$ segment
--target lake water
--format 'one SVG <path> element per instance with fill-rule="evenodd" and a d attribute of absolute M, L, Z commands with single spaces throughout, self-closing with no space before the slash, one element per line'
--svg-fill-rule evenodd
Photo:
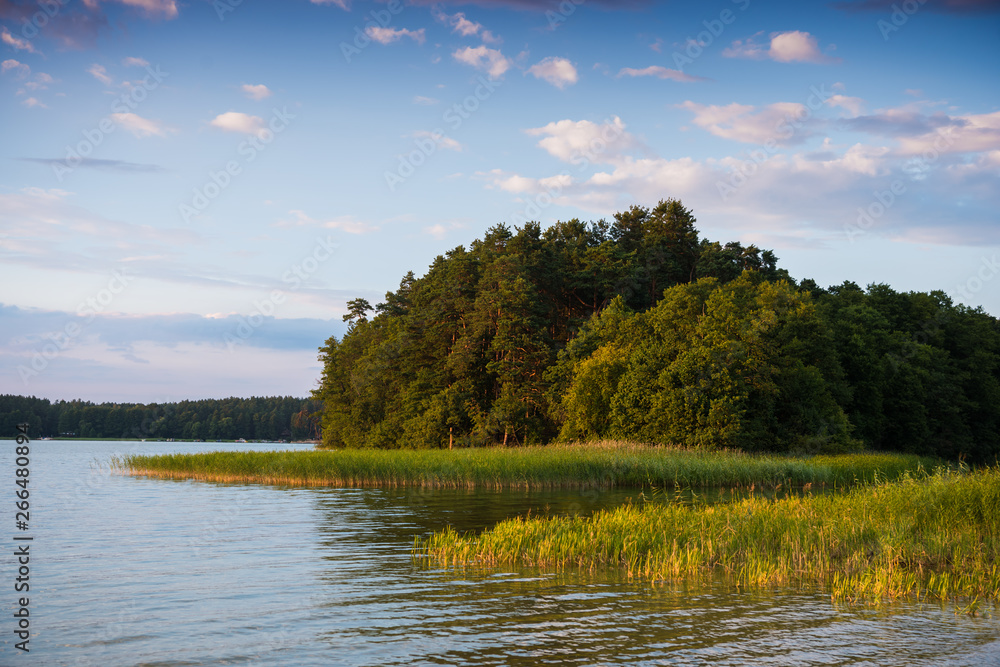
<path fill-rule="evenodd" d="M 107 474 L 107 461 L 113 454 L 309 447 L 305 445 L 33 441 L 30 446 L 30 532 L 14 530 L 14 442 L 5 441 L 0 459 L 5 539 L 30 533 L 30 654 L 15 650 L 15 556 L 1 557 L 4 620 L 0 621 L 1 665 L 639 665 L 643 664 L 794 665 L 1000 665 L 1000 623 L 996 618 L 958 614 L 950 606 L 899 604 L 878 608 L 835 605 L 820 591 L 736 592 L 720 587 L 692 591 L 628 581 L 614 574 L 536 571 L 459 571 L 425 567 L 410 556 L 413 539 L 450 524 L 461 530 L 479 530 L 506 516 L 528 512 L 585 512 L 635 496 L 635 492 L 479 493 L 406 489 L 304 489 L 148 479 Z"/>

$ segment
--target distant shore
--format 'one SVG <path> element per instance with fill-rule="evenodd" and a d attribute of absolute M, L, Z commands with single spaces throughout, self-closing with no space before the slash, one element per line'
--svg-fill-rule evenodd
<path fill-rule="evenodd" d="M 176 442 L 219 443 L 228 443 L 265 444 L 269 443 L 280 444 L 305 444 L 320 445 L 320 440 L 248 440 L 244 439 L 226 440 L 210 440 L 198 439 L 194 440 L 159 438 L 109 438 L 105 437 L 97 438 L 65 437 L 31 437 L 31 441 L 54 441 L 71 442 L 75 441 L 86 442 L 116 441 L 135 442 L 167 443 Z M 16 436 L 0 436 L 0 440 L 14 440 Z"/>

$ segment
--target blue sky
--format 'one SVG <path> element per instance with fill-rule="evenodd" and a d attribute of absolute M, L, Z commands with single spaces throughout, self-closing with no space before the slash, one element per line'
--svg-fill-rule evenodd
<path fill-rule="evenodd" d="M 361 296 L 376 304 L 410 269 L 420 276 L 436 255 L 473 240 L 495 223 L 610 218 L 615 211 L 676 196 L 694 211 L 702 237 L 772 247 L 793 276 L 829 284 L 885 282 L 900 290 L 943 290 L 956 300 L 1000 315 L 1000 2 L 979 0 L 774 3 L 748 0 L 691 3 L 501 0 L 426 2 L 175 0 L 0 1 L 0 392 L 66 399 L 133 401 L 309 393 L 320 373 L 315 350 L 330 334 L 342 335 L 346 300 Z"/>

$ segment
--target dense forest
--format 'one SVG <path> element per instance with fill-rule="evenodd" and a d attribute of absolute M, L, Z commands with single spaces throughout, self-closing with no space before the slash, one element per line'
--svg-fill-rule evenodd
<path fill-rule="evenodd" d="M 954 304 L 944 292 L 900 293 L 881 283 L 864 289 L 851 282 L 824 289 L 811 280 L 792 280 L 770 250 L 700 239 L 692 212 L 673 199 L 651 208 L 635 206 L 606 223 L 560 222 L 544 230 L 535 222 L 518 229 L 496 225 L 481 239 L 438 256 L 421 279 L 410 273 L 374 308 L 364 299 L 349 301 L 348 332 L 319 348 L 324 370 L 315 398 L 323 400 L 323 444 L 334 447 L 427 448 L 614 438 L 708 448 L 733 447 L 749 451 L 834 452 L 874 448 L 991 462 L 1000 452 L 1000 321 L 981 310 Z"/>
<path fill-rule="evenodd" d="M 287 397 L 264 397 L 213 399 L 156 404 L 108 403 L 96 404 L 83 401 L 59 401 L 11 395 L 0 395 L 0 435 L 9 436 L 16 434 L 16 424 L 28 422 L 30 437 L 127 438 L 194 440 L 264 440 L 268 441 L 312 439 L 319 437 L 319 416 L 321 404 L 316 400 Z"/>

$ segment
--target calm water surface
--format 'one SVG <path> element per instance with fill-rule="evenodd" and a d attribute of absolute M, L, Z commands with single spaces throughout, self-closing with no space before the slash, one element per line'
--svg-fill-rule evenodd
<path fill-rule="evenodd" d="M 832 605 L 827 595 L 809 592 L 739 593 L 721 587 L 694 591 L 630 582 L 615 575 L 540 571 L 457 571 L 423 567 L 410 557 L 413 538 L 450 524 L 460 530 L 480 530 L 507 516 L 528 512 L 585 512 L 621 502 L 636 492 L 482 493 L 406 490 L 300 489 L 144 479 L 107 474 L 107 462 L 112 454 L 308 446 L 205 443 L 35 442 L 31 442 L 31 653 L 14 650 L 14 557 L 1 558 L 4 621 L 0 621 L 2 665 L 539 665 L 700 665 L 1000 665 L 1000 623 L 994 618 L 970 617 L 936 605 L 899 604 L 879 609 Z M 13 442 L 0 446 L 0 479 L 7 479 L 3 536 L 13 545 Z"/>

